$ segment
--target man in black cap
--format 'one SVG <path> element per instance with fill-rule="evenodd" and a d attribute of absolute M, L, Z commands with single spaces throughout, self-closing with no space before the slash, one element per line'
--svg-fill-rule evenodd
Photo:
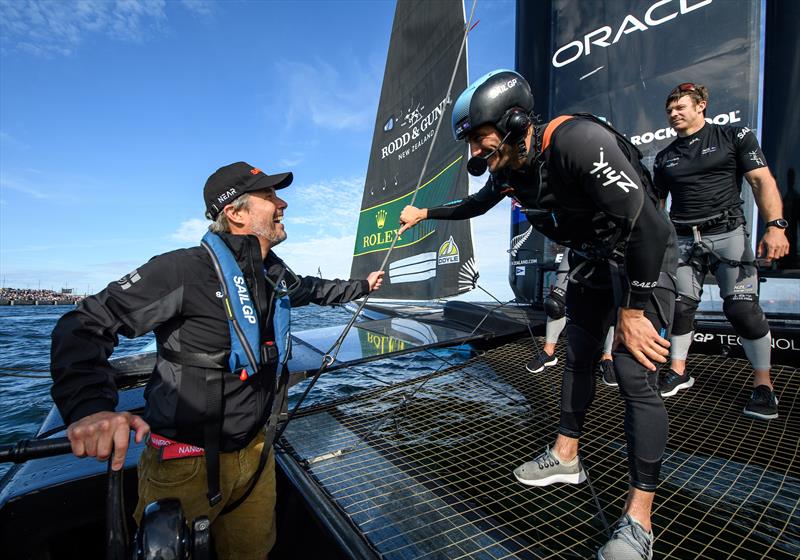
<path fill-rule="evenodd" d="M 270 451 L 277 418 L 285 401 L 288 376 L 287 362 L 290 351 L 289 312 L 292 305 L 345 303 L 380 288 L 383 272 L 372 272 L 365 280 L 333 281 L 295 275 L 271 249 L 287 237 L 282 221 L 287 205 L 275 192 L 292 184 L 292 173 L 269 175 L 242 161 L 218 169 L 205 184 L 206 216 L 213 221 L 200 246 L 157 256 L 96 295 L 87 298 L 60 319 L 52 335 L 52 395 L 68 427 L 74 455 L 105 460 L 112 456 L 112 469 L 122 469 L 132 429 L 137 442 L 148 439 L 139 463 L 139 501 L 134 515 L 140 524 L 147 504 L 166 496 L 180 499 L 187 520 L 208 515 L 218 558 L 264 559 L 275 542 L 275 463 Z M 120 333 L 130 339 L 153 330 L 156 336 L 158 359 L 145 391 L 146 404 L 143 416 L 114 411 L 119 399 L 109 360 Z"/>

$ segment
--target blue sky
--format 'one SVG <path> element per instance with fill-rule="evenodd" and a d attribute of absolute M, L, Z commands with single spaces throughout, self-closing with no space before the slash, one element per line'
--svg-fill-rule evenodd
<path fill-rule="evenodd" d="M 154 255 L 179 247 L 196 245 L 208 223 L 203 216 L 202 187 L 208 175 L 220 166 L 242 159 L 269 172 L 292 170 L 296 180 L 283 194 L 289 204 L 285 223 L 290 237 L 275 251 L 300 274 L 315 274 L 320 266 L 325 277 L 347 277 L 394 9 L 392 1 L 207 2 L 196 0 L 56 1 L 0 0 L 0 280 L 3 286 L 97 291 Z M 480 0 L 475 17 L 481 21 L 470 36 L 469 71 L 471 80 L 496 67 L 514 67 L 514 0 Z M 513 297 L 507 283 L 508 205 L 504 203 L 472 224 L 482 285 L 502 300 Z"/>

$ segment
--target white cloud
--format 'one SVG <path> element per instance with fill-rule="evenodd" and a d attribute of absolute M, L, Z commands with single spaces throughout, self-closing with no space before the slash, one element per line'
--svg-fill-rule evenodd
<path fill-rule="evenodd" d="M 0 146 L 4 146 L 27 150 L 31 147 L 5 131 L 0 131 Z"/>
<path fill-rule="evenodd" d="M 198 219 L 190 219 L 181 223 L 177 230 L 170 235 L 171 240 L 181 243 L 189 243 L 195 246 L 208 230 L 209 222 L 208 220 Z"/>
<path fill-rule="evenodd" d="M 62 190 L 58 193 L 50 193 L 30 186 L 22 182 L 12 179 L 3 176 L 0 180 L 0 190 L 13 190 L 27 195 L 35 199 L 42 200 L 49 200 L 66 198 Z"/>
<path fill-rule="evenodd" d="M 286 193 L 285 199 L 290 203 L 286 213 L 286 223 L 298 225 L 318 225 L 316 235 L 337 237 L 355 233 L 357 226 L 364 181 L 363 176 L 349 179 L 336 179 L 310 184 L 295 184 Z M 289 235 L 293 233 L 290 228 Z"/>
<path fill-rule="evenodd" d="M 291 231 L 289 239 L 276 247 L 275 251 L 289 266 L 292 270 L 301 275 L 317 275 L 319 269 L 324 277 L 330 279 L 336 278 L 349 279 L 350 269 L 355 239 L 355 234 L 346 235 L 339 237 L 329 236 L 305 240 L 291 241 Z"/>
<path fill-rule="evenodd" d="M 376 107 L 380 89 L 380 75 L 376 75 L 370 70 L 356 65 L 357 57 L 343 57 L 344 70 L 320 60 L 313 63 L 289 61 L 284 60 L 277 63 L 277 81 L 285 84 L 283 105 L 287 118 L 287 129 L 301 119 L 306 127 L 306 121 L 309 117 L 313 124 L 322 128 L 335 129 L 370 130 L 374 122 Z"/>
<path fill-rule="evenodd" d="M 141 41 L 149 34 L 160 29 L 166 20 L 165 10 L 166 0 L 93 0 L 69 1 L 19 0 L 0 2 L 0 33 L 4 47 L 14 50 L 26 51 L 39 56 L 70 55 L 87 36 L 93 34 L 102 34 L 118 40 Z"/>
<path fill-rule="evenodd" d="M 208 19 L 212 17 L 216 10 L 215 4 L 208 0 L 182 0 L 182 4 L 188 11 L 202 19 Z"/>

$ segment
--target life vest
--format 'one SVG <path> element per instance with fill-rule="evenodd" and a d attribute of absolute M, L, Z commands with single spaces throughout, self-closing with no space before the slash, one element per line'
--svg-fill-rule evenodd
<path fill-rule="evenodd" d="M 289 297 L 285 292 L 281 295 L 273 294 L 274 311 L 273 322 L 275 341 L 268 341 L 261 345 L 261 340 L 258 314 L 243 274 L 233 254 L 221 238 L 212 232 L 204 234 L 201 244 L 209 253 L 219 280 L 230 331 L 231 346 L 228 362 L 229 371 L 238 375 L 243 382 L 248 376 L 257 373 L 264 364 L 274 361 L 277 356 L 278 372 L 288 359 L 289 351 L 291 308 Z M 278 284 L 285 285 L 285 281 L 281 279 Z"/>
<path fill-rule="evenodd" d="M 203 368 L 205 372 L 206 405 L 204 427 L 205 449 L 196 448 L 198 454 L 205 454 L 209 504 L 211 508 L 221 501 L 219 465 L 220 441 L 220 428 L 224 414 L 222 373 L 217 370 L 227 370 L 236 375 L 243 383 L 250 376 L 258 373 L 266 366 L 276 363 L 276 372 L 281 382 L 276 384 L 279 395 L 274 400 L 269 422 L 268 434 L 273 434 L 288 385 L 288 375 L 283 375 L 290 351 L 290 302 L 283 278 L 279 278 L 272 295 L 274 340 L 261 343 L 260 318 L 242 272 L 231 250 L 217 234 L 207 232 L 200 243 L 208 252 L 219 281 L 230 331 L 230 352 L 219 351 L 211 353 L 175 351 L 160 346 L 159 354 L 168 360 L 185 365 Z M 270 435 L 258 469 L 259 476 L 271 444 Z M 160 446 L 162 455 L 172 446 Z M 262 274 L 268 279 L 262 262 Z M 167 442 L 173 445 L 184 446 L 176 442 Z M 238 499 L 233 507 L 242 502 Z"/>

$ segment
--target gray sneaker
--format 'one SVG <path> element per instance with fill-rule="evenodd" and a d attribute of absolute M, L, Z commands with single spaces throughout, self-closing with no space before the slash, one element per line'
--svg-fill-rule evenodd
<path fill-rule="evenodd" d="M 575 460 L 573 465 L 564 465 L 552 452 L 548 446 L 545 451 L 530 461 L 525 463 L 514 470 L 514 475 L 520 483 L 531 486 L 546 486 L 558 482 L 578 484 L 586 480 L 586 476 L 579 460 Z"/>
<path fill-rule="evenodd" d="M 597 553 L 597 560 L 652 560 L 653 556 L 652 546 L 654 537 L 652 532 L 645 531 L 643 527 L 626 513 L 618 522 L 611 538 Z"/>

